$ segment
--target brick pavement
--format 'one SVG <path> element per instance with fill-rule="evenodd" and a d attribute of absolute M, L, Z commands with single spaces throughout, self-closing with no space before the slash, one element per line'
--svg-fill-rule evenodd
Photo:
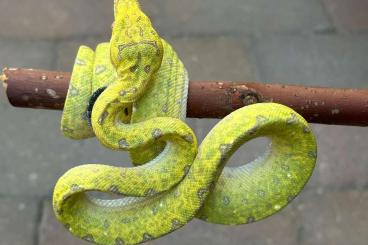
<path fill-rule="evenodd" d="M 340 0 L 241 0 L 217 1 L 143 0 L 142 5 L 152 18 L 159 32 L 170 41 L 185 63 L 192 79 L 211 79 L 272 81 L 336 87 L 367 87 L 368 39 L 368 6 L 365 0 L 344 1 Z M 319 125 L 312 125 L 319 142 L 318 164 L 312 178 L 300 196 L 289 206 L 273 217 L 254 224 L 235 227 L 220 226 L 193 221 L 184 228 L 150 244 L 297 244 L 340 244 L 363 245 L 367 240 L 368 217 L 366 212 L 368 187 L 368 153 L 366 149 L 368 132 L 365 128 Z M 72 237 L 55 219 L 51 210 L 50 198 L 53 187 L 58 177 L 68 169 L 81 163 L 94 162 L 129 163 L 127 154 L 110 151 L 101 147 L 94 139 L 76 142 L 63 138 L 59 132 L 60 112 L 12 108 L 1 93 L 0 98 L 0 140 L 0 245 L 46 245 L 50 244 L 81 245 L 86 243 Z M 1 0 L 0 7 L 3 11 L 0 17 L 0 67 L 11 66 L 66 70 L 70 70 L 79 45 L 87 44 L 93 47 L 98 43 L 109 39 L 112 16 L 112 1 L 82 0 L 65 1 L 47 0 L 24 1 L 16 0 Z M 245 145 L 231 158 L 231 165 L 238 165 L 252 159 L 261 152 L 268 141 L 256 140 Z M 218 120 L 188 119 L 200 141 Z"/>

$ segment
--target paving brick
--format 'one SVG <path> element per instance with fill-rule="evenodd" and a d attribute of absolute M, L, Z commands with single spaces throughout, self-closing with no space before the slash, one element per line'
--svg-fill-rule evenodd
<path fill-rule="evenodd" d="M 104 39 L 103 37 L 98 38 L 94 37 L 85 37 L 87 38 L 82 38 L 65 41 L 60 41 L 56 46 L 57 59 L 56 64 L 56 69 L 58 70 L 71 72 L 73 67 L 74 61 L 79 48 L 81 45 L 85 45 L 93 49 L 95 49 L 97 44 L 108 41 L 110 39 L 108 38 Z"/>
<path fill-rule="evenodd" d="M 320 36 L 302 35 L 277 35 L 264 39 L 259 39 L 254 43 L 255 51 L 259 64 L 261 81 L 268 82 L 297 83 L 308 85 L 338 87 L 361 87 L 366 88 L 367 84 L 368 70 L 365 68 L 368 61 L 368 35 L 339 36 L 337 35 Z"/>
<path fill-rule="evenodd" d="M 293 32 L 305 31 L 310 32 L 316 29 L 326 28 L 330 26 L 328 20 L 325 16 L 322 5 L 316 0 L 307 1 L 299 0 L 282 0 L 277 2 L 264 0 L 237 0 L 225 1 L 215 0 L 197 1 L 163 0 L 154 2 L 145 0 L 141 4 L 148 14 L 152 17 L 155 25 L 161 33 L 170 36 L 175 35 L 233 33 Z M 38 0 L 30 2 L 26 2 L 19 0 L 5 0 L 0 3 L 0 9 L 5 10 L 0 17 L 0 21 L 3 25 L 0 37 L 31 39 L 63 39 L 88 35 L 95 35 L 110 36 L 110 28 L 113 18 L 111 1 L 85 0 L 67 1 L 45 0 Z"/>
<path fill-rule="evenodd" d="M 367 16 L 368 8 L 368 1 L 364 0 L 351 0 L 347 1 L 343 0 L 323 0 L 324 3 L 330 15 L 334 25 L 336 26 L 339 31 L 344 32 L 359 32 L 368 30 L 368 20 Z"/>
<path fill-rule="evenodd" d="M 109 35 L 111 28 L 111 24 L 113 20 L 113 5 L 112 1 L 87 0 L 69 0 L 65 1 L 49 0 L 21 1 L 23 0 L 5 0 L 0 2 L 0 9 L 4 10 L 0 16 L 0 23 L 2 23 L 2 30 L 0 33 L 0 37 L 27 39 L 63 39 L 71 37 L 89 35 Z"/>
<path fill-rule="evenodd" d="M 0 197 L 0 235 L 1 245 L 35 245 L 37 224 L 36 224 L 38 212 L 37 201 L 35 200 L 28 200 L 20 198 L 10 198 Z"/>
<path fill-rule="evenodd" d="M 168 39 L 178 53 L 188 70 L 190 78 L 194 80 L 250 80 L 254 79 L 257 75 L 250 51 L 251 40 L 246 38 L 239 38 L 223 37 L 208 37 L 180 38 Z"/>
<path fill-rule="evenodd" d="M 312 188 L 318 188 L 319 192 L 323 192 L 329 190 L 355 190 L 353 189 L 362 190 L 368 188 L 368 153 L 366 150 L 366 145 L 368 134 L 368 130 L 363 127 L 330 126 L 322 125 L 313 125 L 313 129 L 317 136 L 318 150 L 318 159 L 315 171 L 315 175 L 309 186 Z"/>
<path fill-rule="evenodd" d="M 248 225 L 230 226 L 217 225 L 203 222 L 204 221 L 194 220 L 182 228 L 157 240 L 147 243 L 150 244 L 180 244 L 184 245 L 189 244 L 209 244 L 214 245 L 219 244 L 241 244 L 246 241 L 249 244 L 279 244 L 292 245 L 296 244 L 297 235 L 295 223 L 295 213 L 292 208 L 288 207 L 280 213 L 265 220 Z M 57 222 L 52 211 L 51 202 L 47 201 L 44 206 L 43 214 L 40 231 L 40 245 L 46 245 L 50 244 L 80 245 L 87 243 L 71 236 L 62 225 Z"/>
<path fill-rule="evenodd" d="M 324 244 L 327 245 L 344 245 L 348 244 L 353 245 L 364 245 L 368 239 L 367 227 L 368 223 L 368 213 L 366 209 L 368 200 L 368 192 L 350 191 L 348 192 L 335 192 L 319 194 L 315 192 L 310 192 L 302 196 L 297 202 L 299 202 L 298 207 L 300 214 L 302 226 L 300 228 L 299 235 L 300 245 L 306 245 Z"/>
<path fill-rule="evenodd" d="M 193 35 L 219 34 L 227 33 L 231 34 L 242 33 L 262 34 L 266 33 L 283 32 L 312 32 L 317 29 L 329 28 L 329 23 L 322 6 L 319 1 L 313 0 L 308 1 L 298 0 L 281 0 L 277 1 L 261 0 L 230 0 L 226 1 L 218 0 L 204 0 L 200 1 L 192 0 L 185 1 L 177 0 L 160 0 L 148 5 L 144 2 L 142 6 L 147 9 L 160 33 L 166 35 Z"/>
<path fill-rule="evenodd" d="M 121 163 L 126 165 L 130 162 L 127 153 L 112 151 L 101 146 L 96 139 L 92 139 L 83 141 L 74 141 L 63 137 L 59 130 L 60 125 L 61 112 L 54 111 L 13 108 L 8 103 L 2 102 L 0 107 L 1 121 L 1 125 L 0 138 L 2 143 L 0 149 L 1 162 L 0 181 L 0 195 L 11 195 L 44 196 L 50 194 L 58 178 L 66 171 L 72 167 L 85 163 L 99 163 L 103 162 L 118 165 Z"/>
<path fill-rule="evenodd" d="M 16 41 L 4 40 L 0 39 L 0 69 L 3 69 L 5 67 L 13 67 L 32 68 L 53 69 L 54 59 L 55 61 L 54 47 L 54 43 L 45 41 Z"/>
<path fill-rule="evenodd" d="M 39 245 L 51 245 L 49 244 L 56 245 L 86 245 L 91 244 L 80 239 L 73 237 L 73 235 L 65 229 L 63 225 L 56 220 L 54 213 L 52 209 L 52 205 L 51 201 L 45 201 L 43 205 L 42 215 L 41 222 L 39 230 Z"/>
<path fill-rule="evenodd" d="M 281 214 L 277 214 L 264 220 L 249 225 L 229 226 L 218 225 L 206 223 L 201 221 L 195 220 L 181 229 L 156 241 L 152 242 L 152 244 L 195 244 L 214 245 L 231 244 L 235 245 L 240 244 L 247 244 L 258 245 L 265 244 L 269 245 L 274 244 L 286 244 L 295 245 L 297 242 L 297 227 L 294 222 L 297 222 L 293 216 L 293 213 L 287 207 Z"/>

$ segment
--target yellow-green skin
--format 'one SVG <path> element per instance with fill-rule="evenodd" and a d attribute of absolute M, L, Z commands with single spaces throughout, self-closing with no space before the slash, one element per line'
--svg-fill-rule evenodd
<path fill-rule="evenodd" d="M 56 216 L 74 235 L 97 244 L 135 244 L 154 239 L 180 228 L 195 217 L 212 223 L 229 224 L 243 224 L 260 220 L 280 210 L 296 197 L 310 177 L 316 161 L 316 140 L 306 121 L 290 108 L 276 103 L 257 104 L 239 109 L 227 116 L 214 127 L 198 148 L 195 134 L 183 121 L 185 117 L 188 80 L 185 68 L 169 44 L 158 36 L 147 16 L 142 13 L 136 0 L 115 1 L 115 20 L 111 41 L 98 46 L 95 53 L 87 47 L 81 47 L 77 56 L 62 120 L 62 129 L 65 135 L 74 139 L 81 139 L 96 136 L 102 144 L 112 149 L 128 151 L 136 167 L 125 168 L 99 164 L 89 164 L 76 167 L 70 170 L 59 179 L 54 189 L 53 204 Z M 268 137 L 272 142 L 265 154 L 252 162 L 240 167 L 225 167 L 226 162 L 243 143 L 258 137 Z M 92 128 L 87 125 L 86 109 L 91 94 L 102 86 L 108 86 L 97 99 L 93 107 L 91 120 Z M 122 199 L 104 200 L 90 197 L 85 194 L 89 191 L 98 191 L 124 195 Z"/>

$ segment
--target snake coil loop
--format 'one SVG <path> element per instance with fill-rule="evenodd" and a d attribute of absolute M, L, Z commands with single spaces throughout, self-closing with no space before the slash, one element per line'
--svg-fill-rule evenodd
<path fill-rule="evenodd" d="M 231 224 L 244 224 L 260 220 L 280 210 L 298 195 L 310 177 L 316 161 L 316 144 L 314 135 L 307 122 L 291 108 L 275 103 L 261 103 L 238 109 L 219 122 L 208 134 L 199 147 L 194 133 L 185 123 L 188 77 L 184 66 L 171 46 L 156 33 L 149 19 L 141 10 L 136 0 L 114 0 L 115 19 L 111 41 L 98 45 L 95 52 L 84 46 L 79 49 L 73 71 L 61 125 L 65 135 L 76 140 L 96 136 L 102 144 L 111 149 L 129 151 L 135 167 L 125 168 L 99 164 L 86 164 L 71 169 L 62 176 L 56 184 L 53 197 L 53 205 L 56 216 L 72 234 L 97 244 L 137 244 L 160 237 L 181 227 L 195 217 L 212 223 Z M 258 137 L 269 137 L 271 145 L 264 155 L 241 167 L 225 167 L 226 162 L 243 143 Z M 125 196 L 119 199 L 108 200 L 93 198 L 86 195 L 90 191 L 107 192 Z"/>

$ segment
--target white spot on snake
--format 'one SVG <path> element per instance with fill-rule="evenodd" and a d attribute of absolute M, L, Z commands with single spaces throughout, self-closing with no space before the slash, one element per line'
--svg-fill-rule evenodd
<path fill-rule="evenodd" d="M 121 96 L 125 96 L 127 93 L 127 91 L 125 90 L 123 90 L 119 92 L 120 97 Z"/>
<path fill-rule="evenodd" d="M 115 185 L 111 185 L 109 189 L 109 191 L 116 194 L 120 194 L 119 187 Z"/>
<path fill-rule="evenodd" d="M 153 208 L 152 206 L 151 212 L 154 216 L 155 215 L 158 213 L 158 209 L 155 205 Z"/>
<path fill-rule="evenodd" d="M 101 125 L 105 122 L 104 121 L 108 115 L 109 115 L 107 111 L 104 111 L 98 120 L 98 124 Z"/>
<path fill-rule="evenodd" d="M 144 242 L 154 239 L 154 237 L 147 233 L 144 233 L 143 236 L 143 242 Z"/>
<path fill-rule="evenodd" d="M 87 241 L 90 242 L 94 242 L 94 239 L 92 235 L 89 234 L 83 237 L 82 238 L 82 239 Z"/>
<path fill-rule="evenodd" d="M 208 190 L 203 188 L 201 188 L 197 191 L 197 195 L 199 199 L 199 200 L 203 202 L 204 201 L 206 196 L 208 192 Z"/>
<path fill-rule="evenodd" d="M 227 154 L 230 150 L 232 146 L 231 144 L 221 144 L 220 147 L 220 151 L 223 156 Z"/>
<path fill-rule="evenodd" d="M 256 117 L 257 123 L 262 124 L 266 122 L 267 120 L 267 118 L 266 117 L 262 115 L 259 115 Z"/>
<path fill-rule="evenodd" d="M 78 65 L 82 66 L 86 65 L 86 62 L 85 61 L 80 59 L 76 59 L 75 64 Z"/>
<path fill-rule="evenodd" d="M 223 198 L 223 202 L 225 206 L 229 205 L 230 203 L 230 198 L 226 196 Z"/>
<path fill-rule="evenodd" d="M 165 103 L 165 105 L 163 105 L 162 110 L 162 112 L 167 113 L 168 111 L 168 107 Z"/>
<path fill-rule="evenodd" d="M 303 128 L 303 132 L 306 133 L 306 134 L 311 132 L 311 129 L 309 127 L 305 126 Z"/>
<path fill-rule="evenodd" d="M 42 75 L 41 78 L 41 80 L 45 81 L 49 78 L 45 75 Z"/>
<path fill-rule="evenodd" d="M 189 135 L 186 135 L 182 138 L 189 143 L 193 143 L 193 138 L 191 134 L 187 134 Z"/>
<path fill-rule="evenodd" d="M 71 85 L 69 89 L 69 95 L 72 96 L 77 96 L 79 93 L 78 89 L 77 89 L 73 86 Z"/>
<path fill-rule="evenodd" d="M 129 143 L 125 140 L 127 139 L 122 139 L 117 143 L 119 143 L 119 147 L 122 149 L 127 149 L 129 147 Z"/>
<path fill-rule="evenodd" d="M 175 230 L 181 227 L 181 222 L 179 220 L 175 219 L 172 220 L 172 225 L 171 229 L 174 230 Z"/>
<path fill-rule="evenodd" d="M 159 129 L 155 129 L 152 133 L 152 137 L 156 140 L 160 138 L 163 134 L 161 130 Z"/>
<path fill-rule="evenodd" d="M 157 192 L 155 189 L 151 188 L 150 188 L 145 192 L 145 196 L 152 196 L 156 194 Z"/>
<path fill-rule="evenodd" d="M 95 74 L 98 74 L 96 75 L 100 74 L 106 70 L 106 66 L 102 65 L 96 65 L 95 72 Z"/>
<path fill-rule="evenodd" d="M 286 123 L 290 125 L 291 124 L 295 123 L 297 121 L 297 117 L 296 114 L 292 113 L 291 112 L 291 117 L 286 120 Z"/>
<path fill-rule="evenodd" d="M 264 190 L 259 190 L 257 191 L 258 195 L 258 196 L 263 197 L 261 198 L 265 197 L 266 193 Z"/>
<path fill-rule="evenodd" d="M 73 133 L 73 130 L 65 126 L 63 126 L 62 129 L 63 132 L 68 133 Z"/>
<path fill-rule="evenodd" d="M 78 185 L 76 184 L 72 184 L 70 188 L 72 191 L 73 192 L 77 192 L 83 189 Z"/>
<path fill-rule="evenodd" d="M 178 189 L 177 188 L 174 192 L 174 197 L 178 198 L 180 195 L 180 193 Z"/>

